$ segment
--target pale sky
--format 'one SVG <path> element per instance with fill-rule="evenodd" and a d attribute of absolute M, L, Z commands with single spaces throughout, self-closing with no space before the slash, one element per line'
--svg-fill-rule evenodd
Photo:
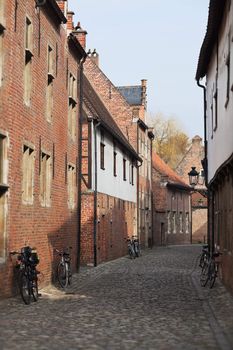
<path fill-rule="evenodd" d="M 147 96 L 148 104 L 148 112 L 154 115 L 159 112 L 168 117 L 172 117 L 178 120 L 182 129 L 191 137 L 197 134 L 203 137 L 203 91 L 196 85 L 195 76 L 200 48 L 206 31 L 209 0 L 111 0 L 68 0 L 70 10 L 75 11 L 74 24 L 80 21 L 82 28 L 88 32 L 86 49 L 96 49 L 100 57 L 100 67 L 115 86 L 130 85 L 139 85 L 142 78 L 148 80 Z"/>

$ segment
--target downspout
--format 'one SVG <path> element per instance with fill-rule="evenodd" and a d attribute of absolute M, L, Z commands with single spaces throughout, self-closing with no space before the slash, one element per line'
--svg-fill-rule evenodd
<path fill-rule="evenodd" d="M 96 133 L 97 128 L 101 123 L 99 120 L 96 125 L 94 122 L 94 161 L 95 169 L 94 178 L 95 182 L 94 191 L 94 215 L 93 219 L 94 223 L 93 238 L 93 251 L 94 267 L 98 266 L 97 265 L 97 189 L 98 191 L 97 184 L 97 160 L 97 131 Z"/>
<path fill-rule="evenodd" d="M 80 60 L 79 79 L 80 83 L 79 84 L 79 113 L 78 124 L 79 128 L 78 139 L 78 170 L 77 168 L 78 174 L 78 192 L 77 205 L 78 209 L 77 214 L 78 218 L 77 233 L 77 270 L 78 272 L 80 268 L 80 264 L 81 242 L 81 205 L 82 203 L 81 198 L 81 194 L 82 172 L 82 128 L 83 118 L 82 114 L 83 94 L 83 66 L 85 62 L 86 58 L 86 56 L 85 56 Z"/>
<path fill-rule="evenodd" d="M 210 237 L 211 239 L 210 230 L 210 197 L 211 195 L 210 190 L 208 187 L 208 167 L 207 148 L 207 110 L 206 91 L 206 86 L 201 84 L 200 83 L 198 79 L 197 81 L 197 85 L 201 88 L 203 89 L 204 109 L 204 158 L 202 163 L 205 173 L 205 184 L 207 188 L 207 240 L 208 248 L 209 252 L 214 250 L 213 249 L 213 238 L 212 241 L 212 247 L 210 247 Z M 213 237 L 213 229 L 212 231 L 212 239 Z"/>

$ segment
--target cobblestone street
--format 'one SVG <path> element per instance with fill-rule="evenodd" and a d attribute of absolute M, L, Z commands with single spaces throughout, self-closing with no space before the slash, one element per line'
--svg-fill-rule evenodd
<path fill-rule="evenodd" d="M 1 349 L 31 349 L 63 349 L 72 350 L 83 349 L 87 350 L 96 349 L 136 349 L 140 350 L 161 349 L 165 350 L 180 349 L 192 350 L 197 349 L 221 349 L 228 350 L 233 349 L 233 299 L 218 280 L 212 290 L 199 287 L 199 270 L 197 262 L 197 258 L 201 250 L 201 246 L 174 246 L 147 250 L 139 259 L 131 260 L 126 257 L 101 265 L 96 268 L 83 269 L 80 273 L 74 276 L 72 288 L 66 294 L 52 287 L 42 290 L 42 296 L 39 301 L 28 306 L 24 305 L 19 297 L 0 301 L 0 339 Z"/>

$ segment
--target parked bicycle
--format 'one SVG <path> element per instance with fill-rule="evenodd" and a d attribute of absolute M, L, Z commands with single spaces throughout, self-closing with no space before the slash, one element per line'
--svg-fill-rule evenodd
<path fill-rule="evenodd" d="M 133 239 L 129 237 L 128 236 L 127 241 L 128 252 L 130 259 L 134 259 L 136 256 L 134 245 Z"/>
<path fill-rule="evenodd" d="M 38 289 L 38 274 L 40 273 L 36 268 L 39 262 L 39 260 L 36 249 L 26 246 L 22 248 L 20 252 L 14 251 L 10 252 L 10 255 L 17 255 L 16 265 L 15 267 L 17 271 L 17 280 L 19 288 L 20 294 L 25 304 L 30 304 L 32 297 L 34 301 L 37 301 L 39 296 Z"/>
<path fill-rule="evenodd" d="M 136 236 L 132 236 L 132 240 L 135 254 L 136 257 L 138 257 L 142 254 L 141 253 L 140 247 L 139 240 Z"/>
<path fill-rule="evenodd" d="M 203 269 L 206 264 L 208 263 L 209 257 L 209 246 L 207 245 L 203 245 L 202 247 L 202 251 L 200 257 L 199 266 Z"/>
<path fill-rule="evenodd" d="M 217 252 L 213 252 L 210 256 L 209 254 L 208 260 L 204 265 L 201 272 L 200 280 L 201 286 L 205 287 L 207 284 L 208 283 L 209 284 L 209 288 L 213 288 L 216 278 L 218 274 L 219 265 L 219 261 L 217 261 L 217 258 L 223 253 Z"/>
<path fill-rule="evenodd" d="M 58 281 L 60 285 L 62 288 L 66 288 L 69 285 L 71 285 L 72 279 L 71 260 L 70 249 L 71 251 L 72 247 L 70 247 L 63 250 L 61 250 L 61 251 L 57 249 L 54 250 L 61 258 L 57 266 L 57 275 Z"/>

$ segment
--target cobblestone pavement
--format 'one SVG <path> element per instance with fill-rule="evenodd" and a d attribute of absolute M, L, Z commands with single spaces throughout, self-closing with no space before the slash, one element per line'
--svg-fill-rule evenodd
<path fill-rule="evenodd" d="M 174 246 L 148 250 L 139 258 L 131 260 L 126 257 L 100 265 L 96 268 L 83 269 L 80 273 L 74 276 L 72 288 L 65 293 L 51 287 L 42 290 L 42 296 L 39 301 L 28 306 L 24 305 L 18 297 L 0 301 L 0 348 L 4 350 L 32 349 L 43 349 L 90 350 L 94 349 L 121 350 L 174 350 L 181 349 L 185 350 L 208 349 L 233 350 L 233 299 L 218 280 L 212 290 L 199 287 L 199 270 L 197 266 L 197 258 L 201 250 L 201 246 Z"/>

